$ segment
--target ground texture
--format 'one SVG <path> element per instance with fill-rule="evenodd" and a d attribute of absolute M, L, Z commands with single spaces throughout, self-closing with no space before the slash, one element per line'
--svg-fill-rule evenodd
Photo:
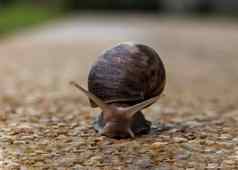
<path fill-rule="evenodd" d="M 152 16 L 130 15 L 132 16 L 97 17 L 83 16 L 50 25 L 28 33 L 21 33 L 0 43 L 0 83 L 0 168 L 4 170 L 26 170 L 37 169 L 82 170 L 91 169 L 95 170 L 108 169 L 122 170 L 126 169 L 139 170 L 145 169 L 158 170 L 198 170 L 202 169 L 213 170 L 220 169 L 234 170 L 238 169 L 238 94 L 237 90 L 238 76 L 238 64 L 237 60 L 238 50 L 238 25 L 230 21 L 223 21 L 159 18 Z M 120 42 L 131 40 L 141 42 L 151 45 L 158 51 L 165 64 L 167 72 L 167 84 L 164 97 L 145 111 L 145 115 L 153 124 L 151 133 L 132 139 L 117 140 L 99 136 L 93 129 L 91 122 L 98 111 L 90 108 L 86 97 L 67 84 L 71 80 L 77 81 L 86 87 L 88 71 L 100 52 Z"/>

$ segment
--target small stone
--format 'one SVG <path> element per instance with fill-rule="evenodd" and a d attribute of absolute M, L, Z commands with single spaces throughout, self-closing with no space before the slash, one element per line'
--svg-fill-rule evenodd
<path fill-rule="evenodd" d="M 201 152 L 202 150 L 201 146 L 195 143 L 182 143 L 181 146 L 186 150 L 192 152 Z"/>
<path fill-rule="evenodd" d="M 209 146 L 211 146 L 215 144 L 216 144 L 216 142 L 211 140 L 205 140 L 204 143 Z"/>
<path fill-rule="evenodd" d="M 215 153 L 216 155 L 220 155 L 220 156 L 224 155 L 224 151 L 222 150 L 217 151 Z"/>
<path fill-rule="evenodd" d="M 177 137 L 173 138 L 176 143 L 181 143 L 189 141 L 185 138 L 180 137 Z"/>
<path fill-rule="evenodd" d="M 6 121 L 7 119 L 7 113 L 5 112 L 0 112 L 0 121 Z"/>
<path fill-rule="evenodd" d="M 96 143 L 99 142 L 103 141 L 105 138 L 105 136 L 99 136 L 101 137 L 97 137 L 95 140 Z"/>
<path fill-rule="evenodd" d="M 236 161 L 238 161 L 238 155 L 233 155 L 228 158 L 230 158 Z"/>
<path fill-rule="evenodd" d="M 205 154 L 206 153 L 211 153 L 209 154 L 213 153 L 216 153 L 216 149 L 212 148 L 208 148 L 204 149 Z"/>
<path fill-rule="evenodd" d="M 201 126 L 201 123 L 196 121 L 189 121 L 184 123 L 185 126 L 189 126 L 191 128 Z"/>
<path fill-rule="evenodd" d="M 187 160 L 191 155 L 191 153 L 187 151 L 183 151 L 185 152 L 181 152 L 176 155 L 176 159 L 179 160 Z"/>
<path fill-rule="evenodd" d="M 227 140 L 232 138 L 232 136 L 228 134 L 223 134 L 218 138 L 222 140 Z"/>
<path fill-rule="evenodd" d="M 7 161 L 6 166 L 3 166 L 7 169 L 12 170 L 20 170 L 21 166 L 18 164 L 14 162 L 8 162 Z"/>
<path fill-rule="evenodd" d="M 71 169 L 74 170 L 83 170 L 85 168 L 81 165 L 76 165 Z"/>
<path fill-rule="evenodd" d="M 171 170 L 171 166 L 170 165 L 166 163 L 163 163 L 159 165 L 158 170 Z"/>
<path fill-rule="evenodd" d="M 92 159 L 91 160 L 97 161 L 102 160 L 102 157 L 100 156 L 94 156 L 90 158 Z"/>
<path fill-rule="evenodd" d="M 226 164 L 230 165 L 235 164 L 235 161 L 233 160 L 224 160 L 223 163 Z"/>
<path fill-rule="evenodd" d="M 27 136 L 23 136 L 22 135 L 21 140 L 32 140 L 36 137 L 33 135 L 25 135 Z"/>
<path fill-rule="evenodd" d="M 19 134 L 30 135 L 34 134 L 33 128 L 28 125 L 23 125 L 19 127 L 14 130 L 15 131 L 12 131 L 16 133 L 13 135 Z"/>
<path fill-rule="evenodd" d="M 200 136 L 201 139 L 203 139 L 207 138 L 207 134 L 205 133 L 201 133 Z"/>
<path fill-rule="evenodd" d="M 217 169 L 219 165 L 215 163 L 209 163 L 206 168 L 208 170 L 210 170 Z"/>
<path fill-rule="evenodd" d="M 160 135 L 160 138 L 165 141 L 168 141 L 172 138 L 170 136 L 166 135 Z"/>
<path fill-rule="evenodd" d="M 154 149 L 159 149 L 164 146 L 168 144 L 167 142 L 154 142 L 156 143 L 152 143 L 151 147 Z"/>
<path fill-rule="evenodd" d="M 231 142 L 218 142 L 216 143 L 222 146 L 222 147 L 231 148 L 232 148 L 234 144 Z"/>
<path fill-rule="evenodd" d="M 151 161 L 149 158 L 145 158 L 141 160 L 139 160 L 136 162 L 137 166 L 138 166 L 142 169 L 146 169 L 152 166 L 152 162 Z"/>
<path fill-rule="evenodd" d="M 238 138 L 234 138 L 233 140 L 232 138 L 232 142 L 236 144 L 238 144 Z"/>

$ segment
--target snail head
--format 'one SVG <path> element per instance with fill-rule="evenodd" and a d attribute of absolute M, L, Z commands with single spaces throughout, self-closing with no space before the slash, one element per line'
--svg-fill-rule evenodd
<path fill-rule="evenodd" d="M 132 131 L 131 126 L 133 120 L 133 116 L 139 111 L 150 105 L 156 101 L 159 97 L 159 95 L 132 106 L 126 107 L 119 106 L 111 104 L 107 104 L 102 100 L 93 94 L 82 87 L 78 84 L 74 82 L 70 82 L 71 86 L 72 85 L 81 91 L 91 99 L 102 111 L 102 118 L 105 123 L 104 127 L 98 132 L 102 135 L 115 138 L 121 138 L 130 137 L 134 138 L 135 136 L 134 132 Z"/>

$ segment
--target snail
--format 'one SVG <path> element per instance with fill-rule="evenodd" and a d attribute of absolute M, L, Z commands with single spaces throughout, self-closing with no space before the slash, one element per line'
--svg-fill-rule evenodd
<path fill-rule="evenodd" d="M 151 126 L 151 121 L 146 120 L 142 112 L 144 108 L 148 107 L 158 100 L 164 90 L 166 81 L 166 75 L 164 65 L 161 60 L 160 57 L 156 51 L 150 47 L 142 44 L 127 42 L 116 45 L 110 49 L 106 50 L 101 54 L 96 62 L 92 67 L 89 73 L 88 80 L 88 91 L 78 84 L 74 82 L 69 82 L 74 86 L 83 92 L 88 97 L 92 107 L 99 107 L 102 111 L 94 122 L 93 125 L 94 129 L 102 135 L 114 138 L 125 138 L 130 137 L 134 138 L 136 135 L 149 133 Z"/>

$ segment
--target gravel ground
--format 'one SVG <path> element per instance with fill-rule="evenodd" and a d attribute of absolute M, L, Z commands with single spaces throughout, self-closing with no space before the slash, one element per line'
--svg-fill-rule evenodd
<path fill-rule="evenodd" d="M 120 170 L 128 169 L 137 170 L 147 169 L 156 170 L 206 170 L 234 170 L 238 169 L 238 95 L 237 91 L 238 75 L 237 49 L 238 39 L 238 24 L 230 21 L 194 20 L 184 19 L 158 18 L 151 16 L 132 15 L 110 17 L 100 16 L 96 18 L 92 16 L 82 16 L 50 25 L 28 32 L 20 33 L 15 36 L 0 42 L 0 54 L 1 58 L 0 69 L 0 168 L 4 170 L 30 170 L 34 169 L 85 170 L 107 170 L 111 169 Z M 131 40 L 142 42 L 150 45 L 158 51 L 166 66 L 168 81 L 164 97 L 145 111 L 145 116 L 154 123 L 151 133 L 147 135 L 139 136 L 135 139 L 116 140 L 97 135 L 92 127 L 92 120 L 99 111 L 90 108 L 87 99 L 82 93 L 78 93 L 67 83 L 74 79 L 86 87 L 88 71 L 100 52 L 119 42 Z"/>

